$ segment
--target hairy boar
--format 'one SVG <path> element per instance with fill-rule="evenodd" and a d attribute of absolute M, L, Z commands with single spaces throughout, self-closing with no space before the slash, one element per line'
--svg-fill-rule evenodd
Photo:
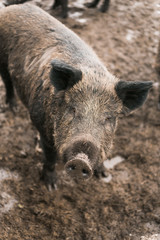
<path fill-rule="evenodd" d="M 42 175 L 43 179 L 48 187 L 54 187 L 56 180 L 55 165 L 56 161 L 62 161 L 67 172 L 72 177 L 78 179 L 89 179 L 107 157 L 110 151 L 119 115 L 131 112 L 142 105 L 146 98 L 149 90 L 152 86 L 152 82 L 131 82 L 121 81 L 108 72 L 106 68 L 91 48 L 86 44 L 74 33 L 57 20 L 41 9 L 26 3 L 25 5 L 13 5 L 0 10 L 0 72 L 6 88 L 6 101 L 12 108 L 14 97 L 14 88 L 15 88 L 21 100 L 29 111 L 32 122 L 40 133 L 45 159 Z"/>
<path fill-rule="evenodd" d="M 101 13 L 102 12 L 105 12 L 109 9 L 110 1 L 111 0 L 103 0 L 103 2 L 100 8 Z M 93 8 L 97 6 L 100 1 L 101 0 L 92 0 L 94 1 L 84 4 L 89 8 Z"/>

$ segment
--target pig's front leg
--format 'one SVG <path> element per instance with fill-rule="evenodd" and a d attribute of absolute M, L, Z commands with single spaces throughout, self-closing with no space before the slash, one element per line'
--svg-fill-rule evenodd
<path fill-rule="evenodd" d="M 41 135 L 41 142 L 43 150 L 45 157 L 44 164 L 42 172 L 41 180 L 43 180 L 48 190 L 50 191 L 57 188 L 56 183 L 57 179 L 55 170 L 55 166 L 57 155 L 56 151 L 54 147 L 54 145 L 52 148 L 47 145 L 43 137 Z"/>

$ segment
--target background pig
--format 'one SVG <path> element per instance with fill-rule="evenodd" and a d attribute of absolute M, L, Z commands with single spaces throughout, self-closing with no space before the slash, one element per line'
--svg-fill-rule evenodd
<path fill-rule="evenodd" d="M 100 8 L 101 13 L 102 12 L 106 12 L 108 10 L 110 2 L 110 0 L 103 0 L 103 2 Z M 97 6 L 100 1 L 101 0 L 93 0 L 92 2 L 84 4 L 89 8 L 93 8 Z"/>
<path fill-rule="evenodd" d="M 53 187 L 56 182 L 55 164 L 57 160 L 62 161 L 67 172 L 72 177 L 78 179 L 89 179 L 95 170 L 98 172 L 102 163 L 107 157 L 110 151 L 119 115 L 129 113 L 142 105 L 146 98 L 149 90 L 152 86 L 152 82 L 129 82 L 121 81 L 108 72 L 106 68 L 93 51 L 74 33 L 48 14 L 39 8 L 26 3 L 25 5 L 14 5 L 0 10 L 0 72 L 6 88 L 6 100 L 12 108 L 14 96 L 14 86 L 18 94 L 24 105 L 28 108 L 32 122 L 40 133 L 45 159 L 42 177 L 48 187 Z"/>
<path fill-rule="evenodd" d="M 54 3 L 51 8 L 54 9 L 55 9 L 59 6 L 61 6 L 62 10 L 61 15 L 63 18 L 67 18 L 68 16 L 68 0 L 55 0 Z M 108 10 L 110 2 L 110 0 L 103 0 L 103 2 L 100 8 L 101 13 L 102 12 L 106 12 Z M 6 0 L 5 2 L 5 6 L 6 5 L 18 4 L 23 3 L 31 0 Z M 89 8 L 93 8 L 97 6 L 100 0 L 92 0 L 94 1 L 84 4 Z"/>

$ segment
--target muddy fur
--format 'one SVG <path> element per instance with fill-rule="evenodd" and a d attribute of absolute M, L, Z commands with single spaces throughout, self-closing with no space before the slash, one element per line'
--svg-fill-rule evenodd
<path fill-rule="evenodd" d="M 90 47 L 85 44 L 78 36 L 55 19 L 39 8 L 26 3 L 25 5 L 14 5 L 1 10 L 0 15 L 0 72 L 6 86 L 7 96 L 7 102 L 12 106 L 14 95 L 13 84 L 21 100 L 29 111 L 32 121 L 40 133 L 44 152 L 46 159 L 43 172 L 43 178 L 46 183 L 53 185 L 56 178 L 54 171 L 54 165 L 58 159 L 64 160 L 64 154 L 67 150 L 78 138 L 88 143 L 89 138 L 97 150 L 98 153 L 91 165 L 95 169 L 108 155 L 111 148 L 119 114 L 125 112 L 127 107 L 128 112 L 142 105 L 152 84 L 144 82 L 135 84 L 131 82 L 127 84 L 111 75 Z M 88 144 L 87 150 L 80 147 L 79 152 L 88 151 L 92 152 L 93 148 Z"/>

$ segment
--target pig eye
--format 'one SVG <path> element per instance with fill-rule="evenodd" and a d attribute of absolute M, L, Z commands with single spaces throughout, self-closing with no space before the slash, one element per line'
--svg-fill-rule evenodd
<path fill-rule="evenodd" d="M 82 120 L 82 114 L 78 112 L 76 108 L 75 107 L 71 107 L 68 109 L 68 113 L 70 117 L 70 119 L 73 119 L 71 120 L 76 119 L 78 121 Z"/>
<path fill-rule="evenodd" d="M 110 114 L 106 113 L 104 116 L 106 121 L 109 120 L 110 120 L 114 117 Z"/>
<path fill-rule="evenodd" d="M 75 116 L 76 111 L 75 107 L 70 107 L 69 109 L 69 113 L 73 116 Z"/>
<path fill-rule="evenodd" d="M 111 115 L 107 113 L 105 115 L 104 113 L 103 119 L 101 121 L 102 124 L 104 125 L 111 121 L 111 120 L 115 118 Z"/>

